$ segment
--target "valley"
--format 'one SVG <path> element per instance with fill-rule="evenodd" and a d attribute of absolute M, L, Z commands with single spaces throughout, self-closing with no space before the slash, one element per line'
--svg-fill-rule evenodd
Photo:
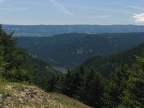
<path fill-rule="evenodd" d="M 17 46 L 24 48 L 31 53 L 37 56 L 43 60 L 49 63 L 53 66 L 58 68 L 62 67 L 66 69 L 69 68 L 73 68 L 77 66 L 86 60 L 93 57 L 97 55 L 104 56 L 115 54 L 127 49 L 134 47 L 144 42 L 144 33 L 143 32 L 139 33 L 114 33 L 92 34 L 79 33 L 61 34 L 50 37 L 19 37 L 19 41 Z"/>
<path fill-rule="evenodd" d="M 106 108 L 119 108 L 135 106 L 140 108 L 143 107 L 143 100 L 144 78 L 143 80 L 144 72 L 144 56 L 143 58 L 144 50 L 144 32 L 122 33 L 107 33 L 97 34 L 75 33 L 69 33 L 61 34 L 49 37 L 21 37 L 17 38 L 11 36 L 14 34 L 7 34 L 0 26 L 0 107 L 25 107 L 30 106 L 33 108 L 37 107 L 59 108 L 80 108 L 82 107 L 87 108 L 91 107 Z M 66 68 L 65 72 L 60 72 L 64 70 Z M 55 65 L 56 69 L 53 69 Z M 9 101 L 13 99 L 15 101 Z"/>

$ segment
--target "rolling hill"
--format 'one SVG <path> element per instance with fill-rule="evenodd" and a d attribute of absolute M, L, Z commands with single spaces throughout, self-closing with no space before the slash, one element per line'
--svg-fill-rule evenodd
<path fill-rule="evenodd" d="M 141 44 L 133 48 L 126 50 L 123 51 L 117 54 L 108 56 L 96 56 L 92 58 L 87 60 L 83 63 L 82 64 L 84 68 L 85 66 L 85 69 L 94 69 L 100 72 L 105 76 L 107 76 L 113 71 L 115 71 L 115 69 L 122 65 L 123 67 L 126 64 L 130 66 L 131 67 L 135 62 L 136 64 L 136 60 L 135 55 L 142 57 L 144 53 L 144 43 Z"/>
<path fill-rule="evenodd" d="M 98 34 L 90 35 L 92 34 L 76 33 L 71 33 L 69 34 L 64 34 L 58 35 L 51 37 L 20 37 L 19 39 L 18 46 L 24 48 L 25 48 L 31 53 L 36 55 L 40 58 L 46 61 L 52 65 L 52 66 L 59 67 L 75 67 L 79 64 L 88 59 L 97 55 L 109 55 L 114 54 L 126 49 L 131 48 L 138 45 L 139 44 L 144 42 L 144 33 L 110 33 Z"/>

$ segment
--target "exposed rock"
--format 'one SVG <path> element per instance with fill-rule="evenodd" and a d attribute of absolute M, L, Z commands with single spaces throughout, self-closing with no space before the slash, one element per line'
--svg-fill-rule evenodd
<path fill-rule="evenodd" d="M 4 90 L 7 91 L 5 94 L 0 94 L 0 108 L 81 108 L 79 107 L 71 106 L 71 104 L 68 104 L 67 99 L 63 100 L 61 98 L 59 94 L 53 95 L 54 94 L 47 93 L 38 88 L 34 86 L 30 86 L 21 84 L 16 84 L 14 85 L 6 85 Z M 88 108 L 90 107 L 86 106 L 79 102 L 80 105 L 85 106 L 82 108 Z M 63 98 L 65 98 L 64 95 Z"/>

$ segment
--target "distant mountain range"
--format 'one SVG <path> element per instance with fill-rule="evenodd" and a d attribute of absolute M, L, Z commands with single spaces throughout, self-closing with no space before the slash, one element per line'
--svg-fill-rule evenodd
<path fill-rule="evenodd" d="M 4 25 L 2 26 L 6 29 L 4 30 L 9 33 L 13 31 L 15 32 L 14 36 L 18 36 L 19 37 L 24 36 L 28 36 L 47 37 L 59 34 L 70 33 L 83 33 L 92 34 L 109 33 L 120 33 L 137 32 L 144 32 L 144 26 L 130 25 Z"/>
<path fill-rule="evenodd" d="M 18 46 L 21 47 L 26 48 L 28 51 L 51 64 L 52 66 L 61 67 L 74 67 L 78 65 L 84 61 L 88 59 L 97 55 L 109 55 L 114 54 L 126 49 L 131 48 L 138 45 L 139 44 L 144 42 L 144 33 L 109 33 L 99 34 L 91 35 L 93 34 L 75 33 L 71 33 L 69 34 L 64 34 L 58 35 L 51 37 L 20 37 L 19 39 Z"/>

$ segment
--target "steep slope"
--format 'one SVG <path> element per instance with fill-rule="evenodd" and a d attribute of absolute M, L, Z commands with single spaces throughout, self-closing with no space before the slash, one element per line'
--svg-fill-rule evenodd
<path fill-rule="evenodd" d="M 66 34 L 58 35 L 51 37 L 23 37 L 19 38 L 19 42 L 18 46 L 25 48 L 32 53 L 37 55 L 40 58 L 48 62 L 53 66 L 60 67 L 74 67 L 81 63 L 85 60 L 90 58 L 96 55 L 109 55 L 120 52 L 121 51 L 125 49 L 131 48 L 143 42 L 144 42 L 144 33 L 108 33 L 96 35 L 95 33 L 95 35 L 76 33 L 72 33 L 70 34 Z"/>
<path fill-rule="evenodd" d="M 50 64 L 45 61 L 40 59 L 36 56 L 29 53 L 29 56 L 28 57 L 30 62 L 34 67 L 35 69 L 36 67 L 37 73 L 37 74 L 43 76 L 47 76 L 55 74 L 61 74 L 61 72 L 56 70 L 53 68 L 52 67 Z"/>
<path fill-rule="evenodd" d="M 118 54 L 113 55 L 109 56 L 96 56 L 92 58 L 85 61 L 82 65 L 87 69 L 94 69 L 100 72 L 105 76 L 108 76 L 110 72 L 115 71 L 115 70 L 117 67 L 122 65 L 123 66 L 124 64 L 128 64 L 129 66 L 133 65 L 136 61 L 135 55 L 142 56 L 143 56 L 144 52 L 144 43 L 139 45 L 138 46 L 124 51 Z"/>
<path fill-rule="evenodd" d="M 61 94 L 51 93 L 47 93 L 37 87 L 24 84 L 20 83 L 8 83 L 0 81 L 0 107 L 3 108 L 91 108 L 83 104 L 78 101 L 68 97 Z"/>
<path fill-rule="evenodd" d="M 23 49 L 16 47 L 17 39 L 12 37 L 12 34 L 14 33 L 8 34 L 2 29 L 1 24 L 0 27 L 0 79 L 1 77 L 9 81 L 14 82 L 27 82 L 32 83 L 42 88 L 47 87 L 48 81 L 53 75 L 59 73 L 53 69 L 49 64 L 37 58 L 36 56 L 32 55 L 29 53 L 24 49 Z"/>

